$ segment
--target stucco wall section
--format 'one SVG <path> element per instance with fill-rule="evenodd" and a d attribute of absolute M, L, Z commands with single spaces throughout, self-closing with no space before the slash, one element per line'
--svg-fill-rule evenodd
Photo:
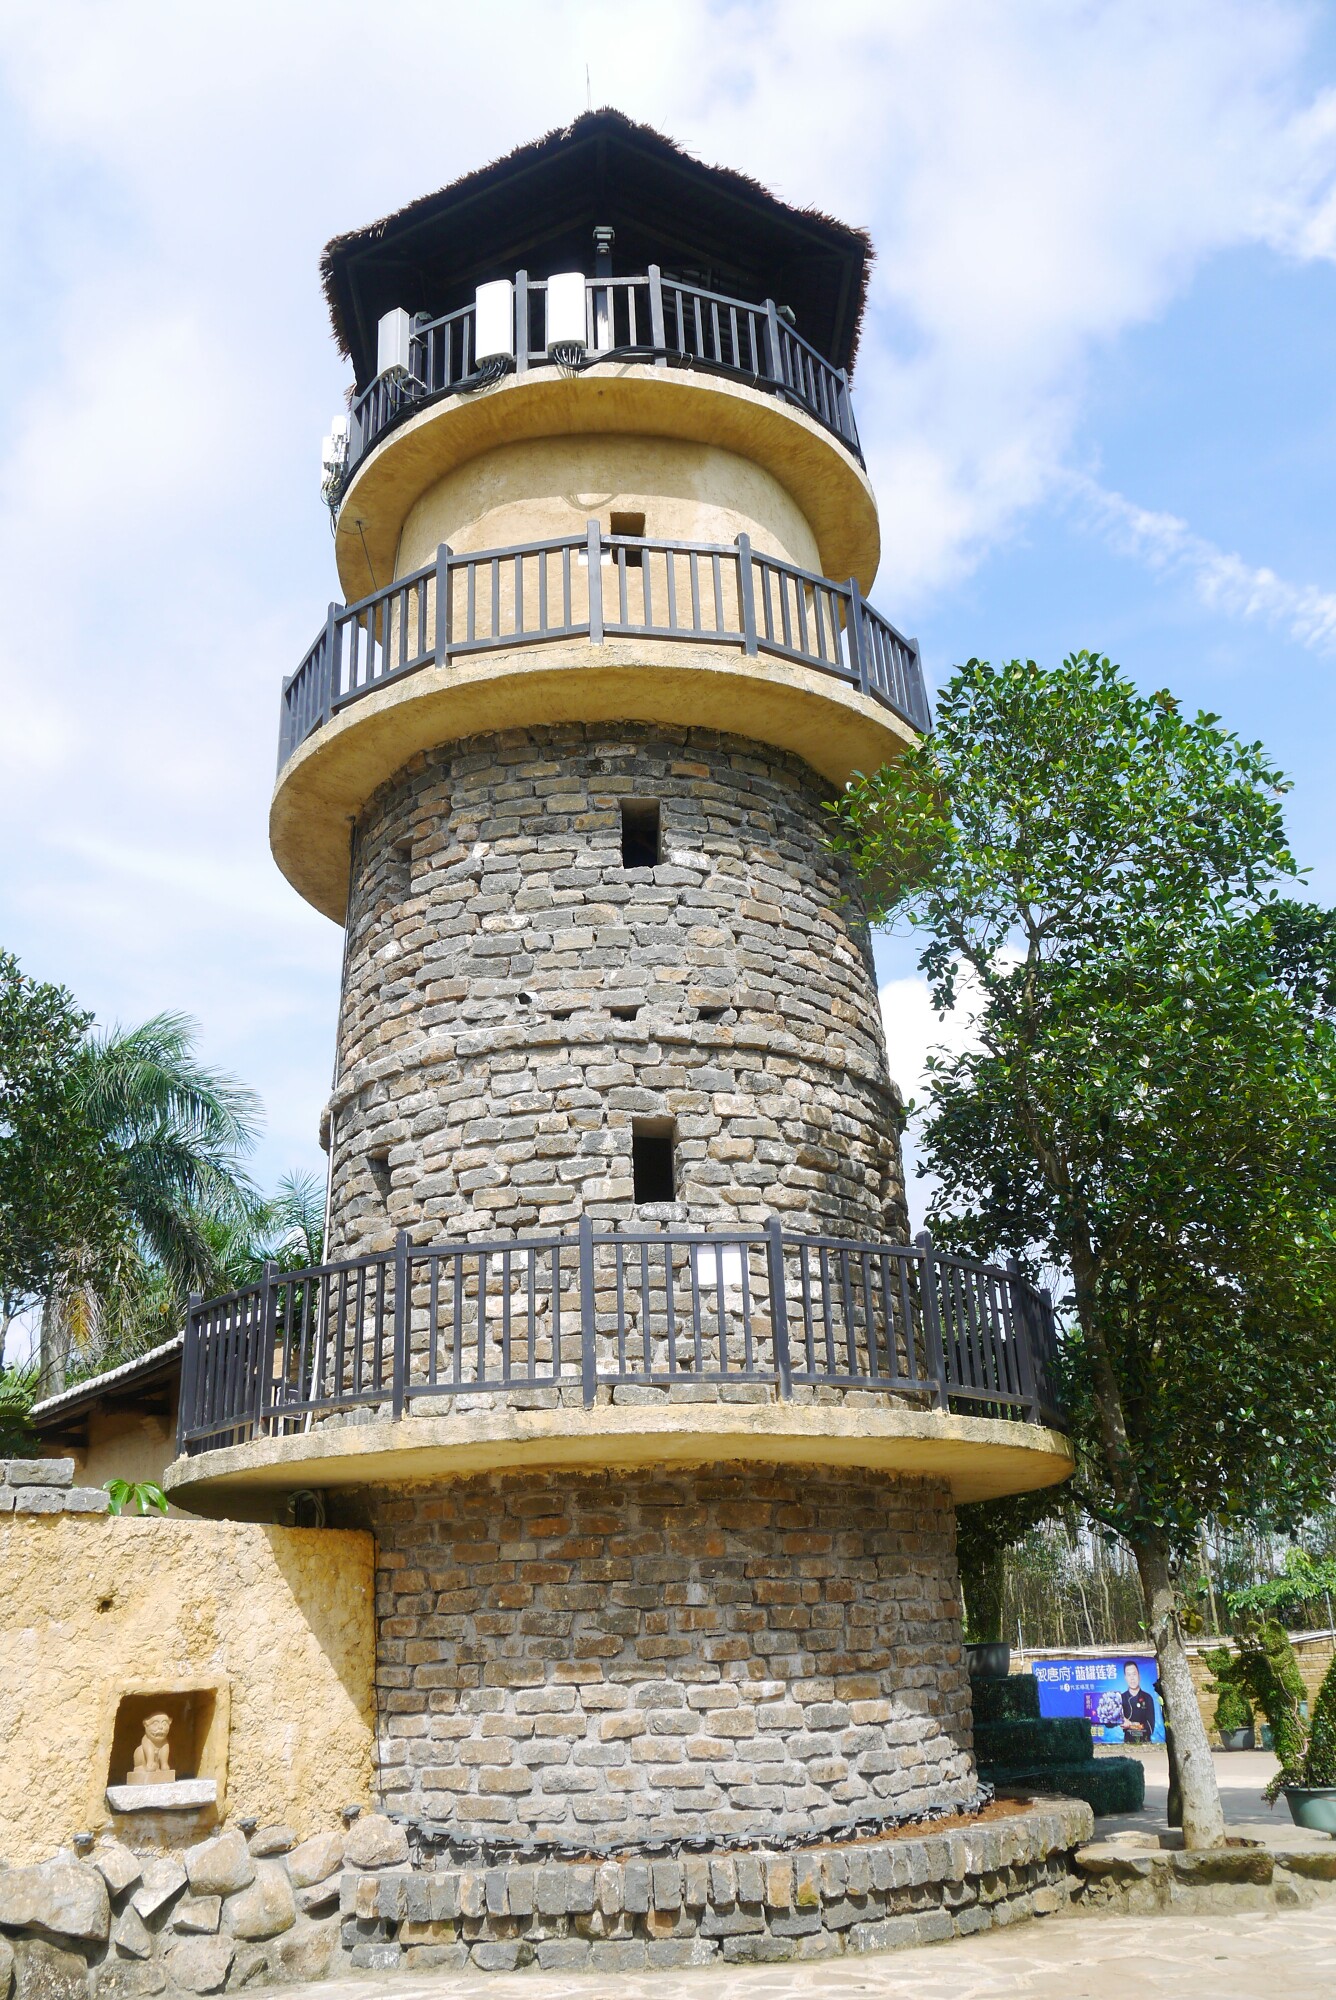
<path fill-rule="evenodd" d="M 967 1799 L 975 1786 L 969 1701 L 959 1623 L 953 1513 L 945 1485 L 863 1473 L 731 1466 L 708 1470 L 653 1468 L 618 1474 L 513 1474 L 382 1494 L 377 1501 L 381 1793 L 388 1809 L 509 1836 L 629 1838 L 638 1833 L 776 1833 L 841 1825 L 870 1808 L 910 1813 Z"/>
<path fill-rule="evenodd" d="M 50 1854 L 53 1842 L 109 1823 L 104 1794 L 115 1704 L 127 1686 L 220 1684 L 230 1707 L 225 1811 L 289 1824 L 301 1834 L 336 1825 L 340 1806 L 368 1795 L 373 1721 L 373 1555 L 370 1537 L 357 1531 L 298 1530 L 239 1523 L 138 1517 L 9 1515 L 0 1519 L 0 1851 L 11 1864 Z"/>
<path fill-rule="evenodd" d="M 644 513 L 644 534 L 653 539 L 727 544 L 747 532 L 758 550 L 815 570 L 821 560 L 815 537 L 793 498 L 766 469 L 739 455 L 707 444 L 668 438 L 588 435 L 532 440 L 483 454 L 447 475 L 417 501 L 405 522 L 396 561 L 396 574 L 404 575 L 434 560 L 438 543 L 447 542 L 458 553 L 584 533 L 588 520 L 599 519 L 604 534 L 610 533 L 612 513 Z"/>
<path fill-rule="evenodd" d="M 709 731 L 575 725 L 487 737 L 424 755 L 374 800 L 358 830 L 340 1029 L 332 1204 L 334 1254 L 388 1246 L 401 1225 L 428 1237 L 563 1225 L 581 1215 L 751 1225 L 779 1212 L 793 1225 L 904 1234 L 896 1097 L 887 1072 L 874 970 L 855 885 L 824 844 L 823 785 L 798 759 Z M 637 1116 L 676 1121 L 677 1202 L 648 1210 L 632 1204 L 632 1127 Z M 628 870 L 621 859 L 621 800 L 657 800 L 663 829 L 660 865 Z"/>

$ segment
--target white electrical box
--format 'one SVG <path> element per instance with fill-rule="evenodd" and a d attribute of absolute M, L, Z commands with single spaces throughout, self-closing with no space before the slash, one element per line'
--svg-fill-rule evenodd
<path fill-rule="evenodd" d="M 513 283 L 509 280 L 496 280 L 477 287 L 475 303 L 475 333 L 474 354 L 475 366 L 500 358 L 514 358 L 514 326 Z"/>
<path fill-rule="evenodd" d="M 587 344 L 586 281 L 583 272 L 556 273 L 547 280 L 546 346 L 549 352 L 558 346 L 586 348 Z"/>
<path fill-rule="evenodd" d="M 412 325 L 410 314 L 404 309 L 397 308 L 383 315 L 378 322 L 377 353 L 377 375 L 406 374 L 410 371 L 410 348 Z"/>

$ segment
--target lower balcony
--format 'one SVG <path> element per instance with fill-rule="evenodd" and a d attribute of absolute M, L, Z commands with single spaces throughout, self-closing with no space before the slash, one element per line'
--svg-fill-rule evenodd
<path fill-rule="evenodd" d="M 1056 1484 L 1073 1469 L 1055 1389 L 1053 1308 L 1017 1271 L 940 1253 L 926 1236 L 909 1245 L 787 1233 L 776 1220 L 764 1232 L 626 1232 L 583 1223 L 577 1231 L 510 1240 L 418 1246 L 401 1233 L 393 1250 L 290 1274 L 271 1269 L 260 1284 L 216 1301 L 192 1303 L 185 1339 L 177 1457 L 166 1483 L 179 1503 L 208 1510 L 243 1489 L 391 1483 L 540 1464 L 590 1467 L 732 1460 L 861 1466 L 947 1480 L 957 1501 Z"/>

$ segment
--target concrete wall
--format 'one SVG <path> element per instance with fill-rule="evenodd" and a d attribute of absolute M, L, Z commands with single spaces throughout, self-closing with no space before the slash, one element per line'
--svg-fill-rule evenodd
<path fill-rule="evenodd" d="M 290 1824 L 301 1834 L 336 1825 L 340 1806 L 368 1795 L 373 1727 L 372 1544 L 363 1533 L 284 1529 L 240 1523 L 59 1513 L 0 1515 L 0 1851 L 11 1864 L 49 1853 L 56 1840 L 110 1823 L 104 1796 L 116 1710 L 126 1691 L 207 1689 L 230 1722 L 210 1753 L 226 1784 L 222 1810 Z"/>
<path fill-rule="evenodd" d="M 975 1788 L 969 1698 L 959 1623 L 953 1513 L 945 1485 L 827 1468 L 734 1466 L 651 1468 L 614 1474 L 521 1474 L 386 1491 L 372 1502 L 377 1535 L 381 1796 L 388 1809 L 453 1824 L 468 1832 L 608 1841 L 646 1834 L 784 1834 L 845 1824 L 872 1810 L 908 1814 L 968 1800 Z"/>
<path fill-rule="evenodd" d="M 566 1224 L 581 1214 L 633 1219 L 631 1144 L 634 1116 L 676 1119 L 680 1171 L 673 1217 L 715 1227 L 756 1223 L 779 1211 L 793 1224 L 904 1236 L 902 1167 L 869 941 L 852 882 L 824 843 L 823 786 L 799 760 L 711 732 L 625 724 L 512 732 L 424 755 L 372 803 L 358 834 L 340 1029 L 332 1205 L 334 1254 L 387 1247 L 401 1225 L 432 1237 Z M 662 822 L 662 864 L 628 871 L 621 860 L 621 799 L 657 800 Z M 371 1165 L 388 1148 L 388 1191 Z"/>
<path fill-rule="evenodd" d="M 644 534 L 653 539 L 731 544 L 740 532 L 751 535 L 756 549 L 815 570 L 821 558 L 813 532 L 793 498 L 770 472 L 740 455 L 710 445 L 669 438 L 588 435 L 530 440 L 483 454 L 448 474 L 416 501 L 405 522 L 396 560 L 396 575 L 408 574 L 434 560 L 437 546 L 445 541 L 458 553 L 583 533 L 589 519 L 599 519 L 604 533 L 611 533 L 611 514 L 630 511 L 645 514 Z"/>

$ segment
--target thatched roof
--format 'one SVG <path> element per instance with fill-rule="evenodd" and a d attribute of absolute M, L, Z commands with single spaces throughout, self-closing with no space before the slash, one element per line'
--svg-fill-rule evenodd
<path fill-rule="evenodd" d="M 613 274 L 635 275 L 656 261 L 665 271 L 750 300 L 770 297 L 793 310 L 799 331 L 836 367 L 853 365 L 873 249 L 867 234 L 813 210 L 792 208 L 740 172 L 703 165 L 661 134 L 610 109 L 591 112 L 370 226 L 334 238 L 325 249 L 321 268 L 336 340 L 352 361 L 360 387 L 374 375 L 377 320 L 395 306 L 438 315 L 469 302 L 478 283 L 523 269 L 536 279 L 567 268 L 592 272 L 592 230 L 603 223 L 616 229 Z"/>

